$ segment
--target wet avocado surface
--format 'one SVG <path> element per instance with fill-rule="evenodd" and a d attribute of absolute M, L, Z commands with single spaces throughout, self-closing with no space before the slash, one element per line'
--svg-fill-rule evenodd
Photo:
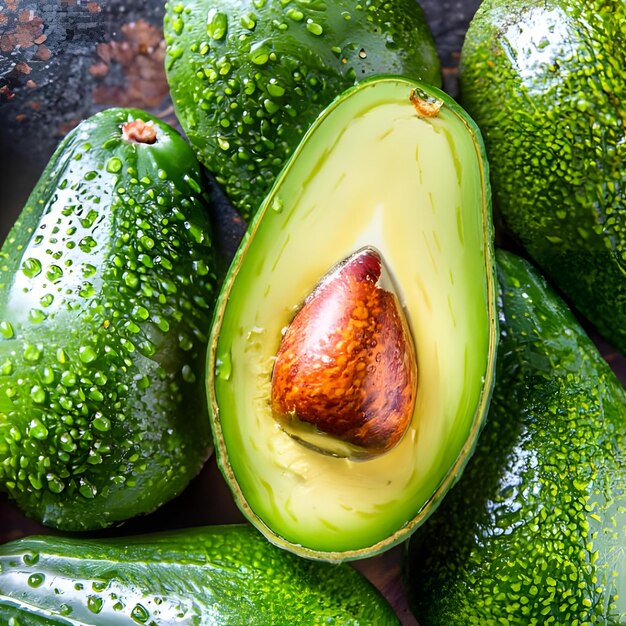
<path fill-rule="evenodd" d="M 96 529 L 153 510 L 180 492 L 199 471 L 211 450 L 202 372 L 216 283 L 212 230 L 198 162 L 185 140 L 172 128 L 139 110 L 109 109 L 84 121 L 61 142 L 0 252 L 0 483 L 28 515 L 50 526 L 71 530 Z M 149 125 L 148 143 L 125 137 L 122 128 L 139 120 Z"/>
<path fill-rule="evenodd" d="M 407 589 L 417 619 L 422 626 L 461 626 L 508 623 L 512 625 L 623 624 L 626 607 L 623 592 L 626 564 L 623 552 L 626 430 L 626 396 L 621 384 L 564 302 L 534 267 L 514 254 L 497 251 L 501 309 L 501 338 L 498 351 L 496 381 L 489 415 L 474 454 L 463 475 L 430 520 L 411 537 L 407 557 Z"/>
<path fill-rule="evenodd" d="M 624 280 L 626 241 L 623 228 L 625 136 L 624 84 L 626 63 L 624 26 L 626 14 L 623 2 L 607 1 L 577 2 L 522 0 L 514 2 L 484 1 L 467 31 L 460 64 L 461 102 L 482 130 L 491 166 L 494 205 L 509 233 L 521 244 L 549 278 L 596 328 L 622 352 L 626 349 L 626 286 Z"/>
<path fill-rule="evenodd" d="M 391 73 L 422 79 L 437 86 L 441 84 L 439 61 L 433 39 L 420 5 L 412 0 L 374 0 L 363 3 L 350 0 L 286 3 L 279 0 L 170 0 L 164 23 L 167 46 L 166 68 L 173 101 L 180 122 L 201 160 L 215 176 L 242 215 L 247 219 L 255 213 L 284 164 L 318 114 L 342 91 L 372 74 Z"/>

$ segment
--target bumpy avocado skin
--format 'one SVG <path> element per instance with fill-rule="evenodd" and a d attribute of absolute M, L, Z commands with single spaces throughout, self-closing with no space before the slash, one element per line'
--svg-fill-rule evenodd
<path fill-rule="evenodd" d="M 440 86 L 441 80 L 439 61 L 433 39 L 420 6 L 413 0 L 371 0 L 361 3 L 348 0 L 329 2 L 286 3 L 279 0 L 171 0 L 167 5 L 164 27 L 167 46 L 166 71 L 177 115 L 200 160 L 216 177 L 239 212 L 247 219 L 255 213 L 280 170 L 309 126 L 326 105 L 347 88 L 368 75 L 387 73 L 403 75 Z"/>
<path fill-rule="evenodd" d="M 173 129 L 139 110 L 109 109 L 83 122 L 67 136 L 54 154 L 0 252 L 0 484 L 29 516 L 55 527 L 74 530 L 99 528 L 152 510 L 181 491 L 202 466 L 212 448 L 203 383 L 204 359 L 216 284 L 210 220 L 199 165 L 187 143 Z M 155 144 L 139 144 L 122 138 L 121 124 L 137 118 L 153 122 L 158 135 Z"/>
<path fill-rule="evenodd" d="M 411 538 L 407 553 L 406 580 L 412 606 L 421 626 L 459 626 L 508 624 L 512 626 L 623 623 L 624 606 L 624 494 L 626 487 L 626 394 L 616 377 L 562 301 L 534 268 L 517 256 L 499 251 L 497 256 L 501 309 L 501 334 L 495 386 L 489 415 L 475 452 L 462 477 L 427 524 Z"/>
<path fill-rule="evenodd" d="M 626 81 L 626 5 L 621 1 L 595 0 L 591 2 L 520 0 L 513 2 L 485 0 L 469 28 L 463 48 L 460 69 L 462 103 L 481 128 L 490 160 L 495 207 L 509 231 L 519 240 L 549 278 L 564 292 L 570 301 L 619 349 L 626 350 L 626 283 L 625 279 L 626 237 L 623 226 L 625 208 L 625 130 L 624 85 Z"/>
<path fill-rule="evenodd" d="M 116 624 L 120 623 L 254 625 L 265 626 L 289 624 L 353 626 L 364 625 L 397 626 L 399 622 L 390 605 L 362 575 L 348 565 L 337 566 L 306 561 L 272 546 L 249 526 L 233 525 L 180 530 L 167 533 L 103 540 L 82 540 L 43 536 L 17 540 L 0 547 L 0 622 L 10 624 L 12 619 L 24 626 L 69 624 Z M 55 593 L 55 588 L 63 587 L 63 593 Z"/>

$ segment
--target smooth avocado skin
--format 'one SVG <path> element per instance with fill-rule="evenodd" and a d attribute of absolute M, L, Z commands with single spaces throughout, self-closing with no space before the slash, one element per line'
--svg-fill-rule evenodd
<path fill-rule="evenodd" d="M 440 64 L 433 38 L 421 8 L 414 0 L 371 0 L 361 3 L 350 0 L 287 3 L 277 0 L 169 0 L 164 21 L 164 31 L 167 44 L 166 72 L 177 116 L 199 159 L 213 174 L 241 215 L 248 220 L 257 210 L 286 161 L 318 114 L 340 93 L 363 78 L 376 74 L 392 73 L 423 80 L 437 86 L 441 85 Z"/>
<path fill-rule="evenodd" d="M 484 0 L 469 28 L 463 47 L 460 66 L 461 102 L 482 130 L 490 162 L 495 209 L 511 234 L 520 242 L 550 280 L 566 295 L 567 299 L 621 351 L 626 351 L 626 238 L 623 227 L 625 170 L 624 86 L 626 82 L 626 5 L 620 1 L 575 2 L 526 0 L 506 1 Z"/>
<path fill-rule="evenodd" d="M 100 528 L 152 510 L 179 493 L 199 471 L 212 449 L 204 389 L 204 370 L 208 329 L 217 288 L 209 213 L 198 162 L 188 145 L 176 131 L 140 110 L 108 109 L 83 122 L 60 143 L 0 251 L 0 485 L 27 515 L 49 526 L 69 530 Z M 123 138 L 122 124 L 139 118 L 157 133 L 155 143 L 143 143 Z"/>
<path fill-rule="evenodd" d="M 139 623 L 167 626 L 174 624 L 236 626 L 243 624 L 266 626 L 290 624 L 352 626 L 398 626 L 400 622 L 389 604 L 366 578 L 347 564 L 338 566 L 304 560 L 271 545 L 249 525 L 230 525 L 178 530 L 156 534 L 100 540 L 37 536 L 16 540 L 0 547 L 0 621 L 4 624 L 18 623 L 22 626 L 110 626 Z"/>
<path fill-rule="evenodd" d="M 317 120 L 289 161 L 244 237 L 219 296 L 210 340 L 208 389 L 217 460 L 241 510 L 273 543 L 309 558 L 336 561 L 360 558 L 383 551 L 403 540 L 426 518 L 461 471 L 473 447 L 487 409 L 493 377 L 497 324 L 488 169 L 478 131 L 458 105 L 436 88 L 400 77 L 379 77 L 363 81 L 340 96 Z M 391 451 L 366 460 L 328 455 L 303 445 L 284 431 L 273 415 L 270 402 L 272 369 L 285 327 L 323 275 L 363 246 L 374 246 L 384 259 L 412 334 L 418 363 L 417 393 L 407 432 Z"/>
<path fill-rule="evenodd" d="M 411 606 L 421 626 L 448 626 L 622 624 L 626 614 L 624 540 L 624 496 L 626 485 L 626 392 L 565 304 L 533 266 L 509 252 L 497 251 L 498 277 L 500 288 L 500 339 L 495 386 L 488 418 L 475 452 L 458 484 L 450 491 L 435 514 L 407 543 L 406 584 Z"/>

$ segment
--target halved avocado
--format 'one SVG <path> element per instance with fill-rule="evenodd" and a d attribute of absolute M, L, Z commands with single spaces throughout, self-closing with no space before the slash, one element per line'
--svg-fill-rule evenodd
<path fill-rule="evenodd" d="M 285 167 L 244 237 L 219 296 L 210 343 L 208 388 L 218 463 L 242 511 L 273 543 L 306 557 L 337 561 L 370 556 L 400 542 L 428 516 L 459 475 L 473 449 L 487 410 L 492 386 L 497 333 L 490 194 L 483 145 L 475 125 L 454 101 L 437 89 L 420 82 L 383 75 L 364 82 L 342 94 L 320 116 Z M 375 303 L 398 302 L 371 309 L 384 309 L 385 320 L 404 317 L 413 344 L 417 374 L 409 423 L 399 442 L 364 455 L 337 447 L 337 436 L 308 425 L 322 443 L 313 445 L 288 430 L 272 406 L 274 366 L 291 328 L 302 337 L 291 372 L 297 372 L 311 352 L 311 334 L 327 324 L 327 340 L 339 329 L 328 321 L 343 316 L 325 313 L 313 324 L 307 307 L 321 294 L 327 310 L 347 311 L 348 283 L 360 274 L 379 274 L 376 258 L 380 258 L 389 287 L 372 279 L 367 289 Z M 382 332 L 361 367 L 346 363 L 343 370 L 371 369 L 392 333 Z M 319 400 L 319 392 L 310 378 L 296 390 L 299 399 Z M 318 355 L 319 371 L 336 364 L 336 352 Z M 389 367 L 377 393 L 395 382 L 396 374 Z M 298 331 L 295 314 L 309 317 Z M 399 330 L 397 351 L 408 342 Z M 362 331 L 351 331 L 356 342 L 364 342 Z M 397 331 L 404 321 L 389 322 Z"/>

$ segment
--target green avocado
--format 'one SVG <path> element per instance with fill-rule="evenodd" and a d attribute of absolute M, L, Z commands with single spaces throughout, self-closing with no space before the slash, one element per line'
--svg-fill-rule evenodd
<path fill-rule="evenodd" d="M 460 69 L 461 102 L 483 132 L 491 168 L 494 206 L 509 232 L 522 244 L 547 277 L 588 320 L 621 351 L 626 351 L 626 232 L 624 228 L 626 171 L 625 95 L 626 73 L 626 5 L 621 1 L 566 2 L 562 0 L 485 0 L 471 23 L 463 46 Z"/>
<path fill-rule="evenodd" d="M 497 251 L 500 292 L 500 338 L 495 385 L 490 412 L 474 454 L 458 484 L 452 489 L 431 519 L 411 537 L 407 557 L 407 591 L 420 626 L 570 626 L 588 624 L 623 625 L 626 612 L 626 559 L 623 551 L 626 539 L 626 393 L 606 362 L 565 305 L 530 264 L 513 254 Z"/>
<path fill-rule="evenodd" d="M 307 561 L 275 548 L 249 526 L 233 525 L 179 530 L 142 536 L 87 540 L 46 536 L 32 537 L 14 541 L 0 547 L 0 624 L 20 626 L 108 626 L 139 624 L 167 626 L 177 624 L 235 626 L 245 625 L 266 626 L 296 624 L 304 626 L 332 625 L 341 626 L 398 626 L 400 622 L 387 602 L 361 574 L 347 564 L 337 566 Z"/>
<path fill-rule="evenodd" d="M 400 542 L 426 518 L 458 476 L 472 450 L 488 406 L 493 377 L 497 327 L 488 170 L 478 130 L 457 104 L 436 88 L 400 77 L 377 77 L 363 81 L 340 96 L 321 114 L 285 167 L 246 233 L 218 298 L 209 350 L 208 389 L 217 460 L 241 510 L 272 542 L 306 557 L 338 561 L 369 556 Z M 387 439 L 387 429 L 403 422 L 399 437 Z M 281 401 L 292 395 L 297 404 Z"/>
<path fill-rule="evenodd" d="M 401 74 L 441 86 L 440 66 L 434 42 L 420 6 L 413 0 L 370 0 L 361 3 L 353 0 L 290 2 L 282 0 L 169 0 L 163 27 L 167 44 L 166 72 L 177 116 L 200 160 L 213 174 L 239 212 L 247 219 L 255 213 L 284 164 L 318 114 L 341 92 L 363 78 L 380 73 Z"/>
<path fill-rule="evenodd" d="M 198 162 L 187 143 L 170 127 L 140 110 L 108 109 L 79 124 L 59 145 L 0 251 L 0 485 L 28 515 L 50 526 L 74 530 L 98 528 L 150 511 L 179 493 L 200 469 L 212 448 L 204 388 L 204 369 L 208 330 L 217 289 L 209 214 Z"/>

